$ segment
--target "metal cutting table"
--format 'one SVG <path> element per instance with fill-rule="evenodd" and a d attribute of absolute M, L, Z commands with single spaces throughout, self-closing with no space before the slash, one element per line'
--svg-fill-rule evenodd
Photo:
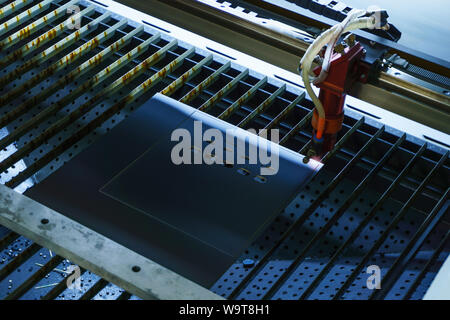
<path fill-rule="evenodd" d="M 357 85 L 346 101 L 344 122 L 336 145 L 322 160 L 320 166 L 301 188 L 290 195 L 289 181 L 278 180 L 280 190 L 289 190 L 285 199 L 274 191 L 258 204 L 259 185 L 235 189 L 238 194 L 248 192 L 248 202 L 228 203 L 227 192 L 215 194 L 212 188 L 189 196 L 223 218 L 224 213 L 207 200 L 223 201 L 232 210 L 242 210 L 247 233 L 262 225 L 255 238 L 249 237 L 209 275 L 202 279 L 200 274 L 218 260 L 211 250 L 190 256 L 190 267 L 177 265 L 179 256 L 142 250 L 131 240 L 135 235 L 117 235 L 113 228 L 121 228 L 120 219 L 112 219 L 110 226 L 100 221 L 81 219 L 74 208 L 62 205 L 63 194 L 80 197 L 71 181 L 93 182 L 101 170 L 73 172 L 82 159 L 95 158 L 91 150 L 101 150 L 100 143 L 109 139 L 111 155 L 131 152 L 140 140 L 139 134 L 125 137 L 122 131 L 154 98 L 169 99 L 232 128 L 279 129 L 281 148 L 303 160 L 310 146 L 313 103 L 306 94 L 300 76 L 294 73 L 299 59 L 318 32 L 338 15 L 330 1 L 313 1 L 315 5 L 300 1 L 174 1 L 0 0 L 0 231 L 0 299 L 341 299 L 399 299 L 448 298 L 448 293 L 433 295 L 438 279 L 445 279 L 445 267 L 437 276 L 450 252 L 449 183 L 450 179 L 449 92 L 449 62 L 408 48 L 379 34 L 357 33 L 362 42 L 367 41 L 369 62 L 379 67 L 368 83 Z M 374 291 L 367 288 L 367 266 L 380 266 L 383 288 Z M 219 168 L 228 173 L 214 175 L 211 184 L 225 185 L 236 178 L 236 168 Z M 72 275 L 71 265 L 79 265 L 82 285 L 80 290 L 68 289 L 67 281 Z M 74 31 L 65 24 L 72 5 L 78 6 L 81 25 Z M 261 223 L 262 204 L 273 198 L 279 208 L 271 210 L 270 223 Z M 293 29 L 265 27 L 259 19 L 278 19 Z M 229 219 L 218 223 L 237 227 L 240 222 L 236 214 Z M 178 242 L 170 243 L 171 249 L 189 245 L 176 237 Z M 51 182 L 58 180 L 67 189 L 55 190 Z M 214 243 L 227 251 L 225 237 Z M 175 192 L 163 201 L 178 201 Z M 206 226 L 203 239 L 212 240 Z M 189 181 L 183 180 L 182 188 L 189 189 Z M 401 64 L 399 57 L 408 60 L 408 64 Z M 332 13 L 316 6 L 325 5 Z M 293 37 L 294 28 L 301 36 Z"/>

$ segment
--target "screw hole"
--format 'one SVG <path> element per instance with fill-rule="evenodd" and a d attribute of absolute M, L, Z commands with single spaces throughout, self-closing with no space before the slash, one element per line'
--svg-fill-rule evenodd
<path fill-rule="evenodd" d="M 138 266 L 133 266 L 132 269 L 132 271 L 136 273 L 140 271 L 142 269 Z"/>
<path fill-rule="evenodd" d="M 40 223 L 45 225 L 49 223 L 49 220 L 47 219 L 43 219 L 40 221 L 42 222 Z"/>
<path fill-rule="evenodd" d="M 239 174 L 246 176 L 249 176 L 250 175 L 250 171 L 246 169 L 242 168 L 241 168 L 237 170 Z"/>
<path fill-rule="evenodd" d="M 264 184 L 267 182 L 267 178 L 260 176 L 256 176 L 254 179 L 255 181 L 259 183 Z"/>

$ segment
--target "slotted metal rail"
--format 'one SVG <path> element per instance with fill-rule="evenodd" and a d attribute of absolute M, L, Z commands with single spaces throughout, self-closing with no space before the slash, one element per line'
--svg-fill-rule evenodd
<path fill-rule="evenodd" d="M 104 8 L 86 1 L 48 0 L 0 0 L 0 182 L 21 192 L 37 184 L 129 115 L 151 96 L 159 92 L 245 129 L 280 129 L 280 145 L 305 154 L 310 146 L 312 106 L 303 89 L 263 75 L 202 49 L 196 48 L 148 26 L 141 25 L 111 13 Z M 325 166 L 311 182 L 210 289 L 229 299 L 421 299 L 450 250 L 448 235 L 450 217 L 448 211 L 449 153 L 354 112 L 349 112 L 335 148 L 322 159 Z M 139 299 L 87 270 L 81 270 L 82 290 L 76 292 L 66 288 L 70 262 L 33 242 L 0 226 L 0 299 Z M 366 268 L 371 265 L 379 265 L 383 277 L 381 290 L 373 291 L 366 287 Z M 81 11 L 72 15 L 68 9 L 76 4 Z"/>

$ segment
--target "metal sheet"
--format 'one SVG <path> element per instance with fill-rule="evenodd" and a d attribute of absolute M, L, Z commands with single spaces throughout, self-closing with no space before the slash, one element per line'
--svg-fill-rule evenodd
<path fill-rule="evenodd" d="M 61 254 L 80 266 L 91 270 L 137 295 L 145 299 L 180 300 L 187 299 L 214 300 L 222 298 L 154 262 L 132 251 L 86 227 L 0 184 L 0 222 L 33 240 L 45 246 L 57 254 Z M 42 249 L 34 242 L 27 248 L 23 250 L 18 258 L 25 263 L 19 264 L 21 268 L 30 269 L 30 265 L 26 268 L 28 258 L 39 251 L 42 259 Z M 46 266 L 47 270 L 43 276 L 47 273 L 61 260 L 56 255 Z M 28 272 L 17 267 L 17 271 L 23 277 Z M 94 285 L 95 281 L 90 280 L 85 282 L 86 287 Z M 12 295 L 20 296 L 20 285 Z M 66 289 L 66 281 L 59 280 L 62 287 Z M 50 297 L 40 291 L 37 297 Z M 77 290 L 70 293 L 80 295 L 83 291 Z M 2 296 L 8 292 L 3 288 Z M 10 270 L 15 266 L 10 262 Z M 37 286 L 38 290 L 45 286 Z"/>
<path fill-rule="evenodd" d="M 243 165 L 232 169 L 221 165 L 174 165 L 170 158 L 172 147 L 177 143 L 169 141 L 172 131 L 177 128 L 184 128 L 193 133 L 195 120 L 202 120 L 204 129 L 217 128 L 223 132 L 233 127 L 229 124 L 158 93 L 130 117 L 50 177 L 28 191 L 26 195 L 66 215 L 192 280 L 204 285 L 211 285 L 285 206 L 297 193 L 301 187 L 321 165 L 313 160 L 307 165 L 302 164 L 303 156 L 284 148 L 280 149 L 279 173 L 268 177 L 265 184 L 256 182 L 253 175 L 243 176 L 236 171 L 242 167 L 255 174 L 260 165 Z M 239 129 L 237 135 L 247 135 L 246 131 Z"/>

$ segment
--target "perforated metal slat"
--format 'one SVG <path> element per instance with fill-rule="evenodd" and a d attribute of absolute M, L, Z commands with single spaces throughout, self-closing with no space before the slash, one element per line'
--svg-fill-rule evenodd
<path fill-rule="evenodd" d="M 256 94 L 257 90 L 266 85 L 267 81 L 267 77 L 263 77 L 257 84 L 253 86 L 244 94 L 221 114 L 220 114 L 218 118 L 224 120 L 228 119 L 231 115 L 241 107 L 245 102 L 249 100 Z"/>
<path fill-rule="evenodd" d="M 312 118 L 313 114 L 313 112 L 312 110 L 309 114 L 300 121 L 281 139 L 280 144 L 283 145 L 294 135 L 298 133 L 300 130 L 301 129 L 305 127 Z"/>
<path fill-rule="evenodd" d="M 161 35 L 157 34 L 144 42 L 132 50 L 127 54 L 121 57 L 102 71 L 96 75 L 52 106 L 48 107 L 5 137 L 0 142 L 0 149 L 4 148 L 15 141 L 29 130 L 53 114 L 57 112 L 79 95 L 95 86 L 100 84 L 106 79 L 117 71 L 118 67 L 122 67 L 145 51 L 152 42 L 159 39 Z M 101 62 L 112 54 L 120 50 L 129 43 L 132 38 L 144 30 L 141 28 L 137 28 L 103 50 L 68 74 L 34 96 L 26 101 L 21 105 L 14 109 L 15 113 L 19 110 L 26 110 L 35 107 L 44 101 L 58 90 L 63 88 L 77 79 L 90 70 L 98 66 Z"/>
<path fill-rule="evenodd" d="M 408 244 L 394 263 L 383 277 L 383 288 L 373 293 L 370 297 L 370 299 L 381 299 L 385 298 L 389 291 L 395 283 L 398 278 L 411 260 L 417 253 L 425 241 L 427 237 L 436 226 L 438 223 L 448 211 L 449 207 L 448 203 L 449 199 L 450 187 L 442 197 L 421 225 Z"/>
<path fill-rule="evenodd" d="M 70 293 L 71 294 L 70 298 L 74 299 L 77 297 L 79 298 L 83 293 L 78 290 L 69 290 L 67 281 L 70 275 L 66 274 L 65 277 L 58 282 L 52 283 L 48 285 L 49 290 L 46 290 L 45 295 L 42 295 L 41 299 L 44 300 L 58 300 L 56 299 L 62 300 L 66 298 L 66 294 Z M 87 277 L 87 283 L 92 283 L 92 279 L 89 279 L 92 274 L 88 271 L 81 267 L 79 271 L 80 275 L 80 282 L 82 278 L 84 282 Z M 94 275 L 95 279 L 98 280 L 98 276 Z M 41 287 L 36 287 L 39 288 Z"/>
<path fill-rule="evenodd" d="M 5 228 L 6 229 L 2 230 L 2 233 L 0 237 L 0 250 L 2 250 L 12 242 L 18 238 L 19 236 L 18 234 L 9 230 Z M 0 261 L 2 263 L 4 263 L 4 261 Z"/>
<path fill-rule="evenodd" d="M 41 249 L 31 256 L 18 267 L 16 268 L 4 278 L 4 280 L 0 282 L 0 299 L 12 300 L 17 299 L 26 292 L 32 289 L 34 285 L 61 262 L 63 258 L 56 256 L 50 257 L 48 249 L 40 248 Z M 41 262 L 39 264 L 35 261 Z"/>
<path fill-rule="evenodd" d="M 83 16 L 81 29 L 73 31 L 64 26 L 67 8 L 73 1 L 53 1 L 31 2 L 10 19 L 7 25 L 0 24 L 0 42 L 24 29 L 24 36 L 10 46 L 11 52 L 0 52 L 1 66 L 6 69 L 0 83 L 8 89 L 1 91 L 2 115 L 0 122 L 10 132 L 0 140 L 1 149 L 6 148 L 8 153 L 0 163 L 3 181 L 12 188 L 21 186 L 32 177 L 45 177 L 93 141 L 96 134 L 106 132 L 142 102 L 157 91 L 237 125 L 279 129 L 282 134 L 281 144 L 305 154 L 310 146 L 312 107 L 302 90 L 293 91 L 284 84 L 262 75 L 255 76 L 245 66 L 237 68 L 231 62 L 184 44 L 180 45 L 173 39 L 156 31 L 150 34 L 138 26 L 131 27 L 126 20 L 113 19 L 107 10 L 93 11 L 81 0 Z M 380 229 L 381 237 L 377 236 L 362 260 L 348 261 L 347 251 L 365 240 L 367 227 L 384 215 L 382 205 L 398 206 L 391 199 L 400 187 L 418 192 L 417 197 L 430 197 L 440 200 L 446 192 L 436 185 L 436 178 L 427 177 L 430 186 L 421 184 L 421 171 L 434 169 L 444 175 L 448 173 L 448 156 L 431 152 L 427 145 L 407 142 L 401 134 L 393 134 L 361 117 L 352 118 L 347 116 L 338 144 L 324 159 L 325 167 L 298 198 L 286 208 L 267 230 L 211 289 L 228 298 L 320 298 L 323 290 L 342 289 L 340 285 L 327 289 L 332 273 L 345 259 L 350 277 L 361 275 L 351 265 L 362 266 L 366 258 L 374 259 L 377 243 L 390 234 L 389 228 Z M 64 260 L 55 267 L 44 263 L 35 273 L 21 279 L 6 298 L 87 298 L 91 299 L 104 298 L 109 287 L 105 281 L 82 270 L 89 284 L 83 292 L 74 296 L 67 291 L 65 268 L 69 263 Z M 411 218 L 411 222 L 418 221 L 418 229 L 403 227 L 415 235 L 401 247 L 389 279 L 399 282 L 405 266 L 420 244 L 421 250 L 430 250 L 424 238 L 436 245 L 433 254 L 424 268 L 415 275 L 414 281 L 405 294 L 405 298 L 420 296 L 417 289 L 429 286 L 429 274 L 440 254 L 446 250 L 446 242 L 440 239 L 442 221 Z M 308 269 L 308 284 L 296 292 L 293 287 L 299 271 L 311 265 L 306 253 L 327 250 L 327 238 L 331 232 L 339 232 L 338 224 L 348 217 L 364 195 L 369 195 L 374 202 L 360 222 L 353 222 L 328 259 L 323 258 L 319 269 Z M 24 248 L 26 254 L 15 262 L 6 259 L 0 266 L 10 265 L 3 271 L 4 281 L 20 264 L 32 261 L 36 254 Z M 370 193 L 370 182 L 381 177 L 390 182 L 380 195 Z M 320 229 L 308 231 L 309 224 L 320 218 L 316 212 L 328 207 L 334 211 L 325 216 Z M 0 250 L 23 238 L 8 231 L 0 240 Z M 344 190 L 351 190 L 342 201 L 330 206 L 328 198 Z M 117 287 L 114 299 L 136 299 Z M 249 257 L 255 260 L 255 267 L 243 268 L 241 261 Z M 287 261 L 279 261 L 285 252 L 284 247 L 295 248 Z M 385 298 L 398 291 L 397 284 L 382 293 Z M 403 167 L 391 169 L 394 157 L 405 163 Z M 363 173 L 363 178 L 356 183 L 347 176 Z M 403 217 L 410 217 L 416 209 L 403 210 Z M 432 240 L 428 230 L 436 224 L 436 231 Z M 39 246 L 28 241 L 26 247 L 41 250 Z M 46 22 L 55 10 L 62 15 Z M 28 30 L 24 23 L 39 25 Z M 431 217 L 440 217 L 430 207 Z M 38 35 L 32 40 L 26 39 L 34 32 Z M 266 287 L 258 288 L 260 278 Z M 32 59 L 23 60 L 32 51 Z M 22 169 L 19 165 L 23 160 L 27 163 Z M 300 238 L 301 244 L 294 244 Z"/>
<path fill-rule="evenodd" d="M 23 58 L 32 53 L 41 46 L 42 46 L 56 37 L 66 30 L 70 24 L 66 21 L 62 23 L 43 34 L 34 39 L 1 60 L 0 61 L 0 68 L 5 67 L 9 64 L 16 61 L 21 58 Z M 93 13 L 95 8 L 93 5 L 87 8 L 71 17 L 70 17 L 72 25 L 75 25 L 76 21 L 84 16 L 88 16 Z"/>
<path fill-rule="evenodd" d="M 449 151 L 441 157 L 440 161 L 436 164 L 432 170 L 422 182 L 403 206 L 383 233 L 369 251 L 358 264 L 355 269 L 351 275 L 341 287 L 334 297 L 334 299 L 339 299 L 344 294 L 347 289 L 355 279 L 364 266 L 370 258 L 377 250 L 381 246 L 388 236 L 390 232 L 399 222 L 402 218 L 407 212 L 409 207 L 410 207 L 417 197 L 423 190 L 426 185 L 436 172 L 444 163 L 448 159 Z"/>
<path fill-rule="evenodd" d="M 105 280 L 100 278 L 81 296 L 79 300 L 90 300 L 94 298 L 97 294 L 107 286 L 108 282 Z"/>
<path fill-rule="evenodd" d="M 365 117 L 363 117 L 355 123 L 350 130 L 347 131 L 344 135 L 336 144 L 333 149 L 324 156 L 322 160 L 325 163 L 329 161 L 343 146 L 352 135 L 363 125 L 365 121 Z"/>
<path fill-rule="evenodd" d="M 201 111 L 206 112 L 216 104 L 219 100 L 223 98 L 233 90 L 239 82 L 247 76 L 249 71 L 250 70 L 246 69 L 239 74 L 239 75 L 229 82 L 226 86 L 221 89 L 212 97 L 202 105 L 199 109 Z"/>
<path fill-rule="evenodd" d="M 426 263 L 420 273 L 415 279 L 406 293 L 403 298 L 405 300 L 410 300 L 420 284 L 423 280 L 431 266 L 435 263 L 439 256 L 442 252 L 447 244 L 449 243 L 450 237 L 450 231 L 448 231 L 437 248 L 435 250 L 433 254 L 429 260 Z"/>
<path fill-rule="evenodd" d="M 107 282 L 96 275 L 86 270 L 83 274 L 83 280 L 80 290 L 73 290 L 67 287 L 53 299 L 56 300 L 65 300 L 69 299 L 78 300 L 89 300 L 93 298 L 101 289 L 103 289 Z"/>
<path fill-rule="evenodd" d="M 281 112 L 268 124 L 264 127 L 265 130 L 269 130 L 273 128 L 277 125 L 278 125 L 280 121 L 290 113 L 296 105 L 300 103 L 305 97 L 305 93 L 302 93 L 296 98 Z"/>
<path fill-rule="evenodd" d="M 64 298 L 73 298 L 74 291 L 67 288 L 67 278 L 71 273 L 66 271 L 70 263 L 62 258 L 22 237 L 14 241 L 10 241 L 10 245 L 2 252 L 0 250 L 0 259 L 3 255 L 9 258 L 6 261 L 4 257 L 0 262 L 0 298 L 9 300 L 16 299 L 39 299 L 44 296 L 61 299 Z M 99 278 L 99 277 L 81 269 L 82 276 L 80 281 L 82 290 L 77 293 L 75 298 L 86 299 L 90 299 L 102 291 L 105 296 L 114 299 L 129 299 L 131 295 Z"/>
<path fill-rule="evenodd" d="M 228 62 L 222 66 L 207 78 L 194 88 L 181 99 L 180 98 L 180 102 L 188 104 L 189 102 L 199 95 L 202 91 L 207 89 L 207 88 L 218 80 L 219 75 L 224 72 L 228 70 L 231 66 L 231 62 Z"/>
<path fill-rule="evenodd" d="M 213 59 L 213 55 L 209 55 L 206 57 L 201 61 L 173 82 L 163 90 L 160 92 L 163 94 L 169 96 L 198 74 L 201 70 L 203 66 L 208 65 Z"/>
<path fill-rule="evenodd" d="M 80 39 L 80 37 L 87 35 L 96 30 L 99 23 L 106 21 L 110 15 L 109 13 L 105 13 L 93 21 L 67 36 L 57 43 L 51 46 L 36 56 L 32 58 L 6 75 L 0 78 L 0 84 L 4 85 L 16 79 L 30 70 L 38 66 L 48 60 Z M 77 50 L 71 54 L 74 56 L 77 54 Z M 94 37 L 94 43 L 96 42 Z"/>
<path fill-rule="evenodd" d="M 293 224 L 290 227 L 281 238 L 278 242 L 271 250 L 270 254 L 274 252 L 282 245 L 284 240 L 298 227 L 296 226 L 302 225 L 309 216 L 314 213 L 314 210 L 318 207 L 325 197 L 327 197 L 330 192 L 335 189 L 341 180 L 344 179 L 347 173 L 358 161 L 369 148 L 377 139 L 384 131 L 384 126 L 377 131 L 377 132 L 359 151 L 345 166 L 339 173 L 328 185 L 303 214 L 302 217 Z M 261 261 L 267 260 L 270 255 L 266 255 L 266 256 L 261 259 Z"/>
<path fill-rule="evenodd" d="M 125 26 L 128 20 L 123 19 L 110 28 L 79 47 L 50 66 L 26 82 L 21 86 L 10 91 L 0 98 L 0 106 L 6 104 L 12 100 L 40 83 L 52 75 L 61 70 L 68 65 L 73 63 L 92 50 L 98 47 L 98 45 L 102 43 L 111 37 L 117 29 L 119 29 Z M 0 125 L 4 126 L 20 114 L 21 110 L 16 111 L 16 109 L 10 113 L 4 116 L 0 121 Z M 80 36 L 80 34 L 72 36 L 74 40 Z"/>
<path fill-rule="evenodd" d="M 130 294 L 126 292 L 122 289 L 110 283 L 107 283 L 102 289 L 98 291 L 96 295 L 91 299 L 94 300 L 128 300 L 131 296 Z"/>
<path fill-rule="evenodd" d="M 10 30 L 11 30 L 17 26 L 19 26 L 32 18 L 42 12 L 48 9 L 50 5 L 53 1 L 51 0 L 44 0 L 31 8 L 21 13 L 0 25 L 0 36 L 1 36 Z"/>
<path fill-rule="evenodd" d="M 301 252 L 283 274 L 277 281 L 272 288 L 266 295 L 265 298 L 269 298 L 278 288 L 277 286 L 288 277 L 300 262 L 304 260 L 309 249 L 321 239 L 322 239 L 334 224 L 342 217 L 353 202 L 364 190 L 373 178 L 392 155 L 404 141 L 407 135 L 403 135 L 389 150 L 377 164 L 370 171 L 359 184 L 338 208 L 332 217 L 314 236 L 307 245 L 303 247 Z"/>
<path fill-rule="evenodd" d="M 16 11 L 20 9 L 31 2 L 33 2 L 29 0 L 17 0 L 1 8 L 0 9 L 0 18 L 3 18 L 8 16 L 12 14 Z"/>
<path fill-rule="evenodd" d="M 19 250 L 19 254 L 15 253 L 13 254 L 14 250 L 13 249 L 9 249 L 11 260 L 7 263 L 4 264 L 0 269 L 0 280 L 2 280 L 9 274 L 21 266 L 21 264 L 29 258 L 39 250 L 40 248 L 37 244 L 33 243 L 29 245 L 24 247 L 24 248 Z"/>
<path fill-rule="evenodd" d="M 316 200 L 317 201 L 313 202 L 309 208 L 311 213 L 304 213 L 300 219 L 290 226 L 265 254 L 260 260 L 256 266 L 246 273 L 245 278 L 241 279 L 240 285 L 235 288 L 228 296 L 232 297 L 236 296 L 241 289 L 246 286 L 246 281 L 254 276 L 258 271 L 258 267 L 271 257 L 276 250 L 295 228 L 297 224 L 301 226 L 306 219 L 309 214 L 311 214 L 312 208 L 317 207 L 320 203 L 322 199 L 326 196 L 329 191 L 335 187 L 340 180 L 344 178 L 346 171 L 353 166 L 362 155 L 366 149 L 371 145 L 368 142 L 363 149 L 361 149 L 359 153 L 355 155 L 351 162 L 342 170 Z M 349 135 L 345 134 L 332 152 L 329 153 L 334 153 L 342 147 L 344 143 L 349 137 Z M 364 121 L 364 117 L 361 120 L 357 122 L 349 132 L 357 129 Z M 376 140 L 377 136 L 381 135 L 384 129 L 378 130 L 377 135 L 373 137 L 370 141 L 373 142 Z"/>
<path fill-rule="evenodd" d="M 15 160 L 20 158 L 39 145 L 47 139 L 82 115 L 87 112 L 98 103 L 102 101 L 106 95 L 118 90 L 156 62 L 159 61 L 166 51 L 177 44 L 173 41 L 147 59 L 123 76 L 115 81 L 109 86 L 101 91 L 90 100 L 46 130 L 41 136 L 39 136 L 31 143 L 17 151 L 21 155 L 14 157 L 7 158 L 8 164 L 15 163 Z M 75 132 L 72 136 L 56 147 L 49 153 L 34 163 L 34 164 L 6 183 L 9 186 L 13 188 L 17 186 L 24 180 L 28 178 L 45 165 L 52 159 L 75 143 L 108 118 L 108 112 L 104 112 L 101 117 L 97 118 L 78 132 Z M 117 108 L 110 109 L 109 113 L 113 113 L 118 112 Z M 110 110 L 115 110 L 114 112 Z"/>
<path fill-rule="evenodd" d="M 300 298 L 307 299 L 320 282 L 322 281 L 325 276 L 330 270 L 340 255 L 356 238 L 360 233 L 367 225 L 381 206 L 391 193 L 402 180 L 426 149 L 426 145 L 423 145 L 419 151 L 413 157 L 395 180 L 378 200 L 371 210 L 366 216 L 363 221 L 361 221 L 356 230 L 355 229 L 349 238 L 339 247 L 334 254 L 327 263 L 326 265 L 311 284 L 305 291 Z"/>
<path fill-rule="evenodd" d="M 283 85 L 279 88 L 263 102 L 256 108 L 245 118 L 236 126 L 243 128 L 249 123 L 257 116 L 266 110 L 269 106 L 273 104 L 276 98 L 280 95 L 284 93 L 286 89 L 286 85 Z"/>
<path fill-rule="evenodd" d="M 15 44 L 29 37 L 33 34 L 37 32 L 56 19 L 67 12 L 67 9 L 75 5 L 80 1 L 77 0 L 73 0 L 58 8 L 49 14 L 42 17 L 13 34 L 4 39 L 0 43 L 0 51 L 4 51 Z"/>

